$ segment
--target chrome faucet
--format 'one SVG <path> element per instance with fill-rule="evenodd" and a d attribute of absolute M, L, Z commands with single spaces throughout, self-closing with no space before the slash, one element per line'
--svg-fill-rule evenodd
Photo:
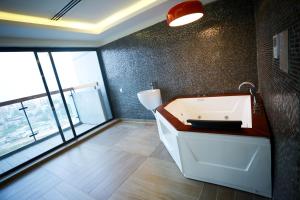
<path fill-rule="evenodd" d="M 151 82 L 150 85 L 151 89 L 154 90 L 155 88 L 156 82 Z"/>
<path fill-rule="evenodd" d="M 249 87 L 249 91 L 251 95 L 252 97 L 253 95 L 254 105 L 255 106 L 257 102 L 256 99 L 256 94 L 257 90 L 255 85 L 251 82 L 242 82 L 239 86 L 239 91 L 241 90 L 242 86 L 247 85 Z"/>

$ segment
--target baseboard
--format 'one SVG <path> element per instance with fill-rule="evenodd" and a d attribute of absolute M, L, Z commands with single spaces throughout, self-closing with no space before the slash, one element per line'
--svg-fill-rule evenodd
<path fill-rule="evenodd" d="M 121 118 L 119 119 L 123 122 L 128 122 L 143 123 L 154 123 L 157 121 L 154 119 L 140 119 L 126 118 Z"/>

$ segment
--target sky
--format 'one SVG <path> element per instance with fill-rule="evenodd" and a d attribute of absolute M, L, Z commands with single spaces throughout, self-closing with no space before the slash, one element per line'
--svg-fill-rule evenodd
<path fill-rule="evenodd" d="M 45 93 L 45 89 L 41 77 L 33 52 L 0 52 L 0 102 L 2 102 L 10 100 L 34 95 L 36 94 Z M 62 86 L 64 88 L 95 82 L 99 82 L 99 79 L 102 79 L 98 62 L 96 52 L 54 52 L 53 56 Z M 49 57 L 47 53 L 38 53 L 39 58 L 45 75 L 48 86 L 51 91 L 58 90 L 58 88 Z"/>

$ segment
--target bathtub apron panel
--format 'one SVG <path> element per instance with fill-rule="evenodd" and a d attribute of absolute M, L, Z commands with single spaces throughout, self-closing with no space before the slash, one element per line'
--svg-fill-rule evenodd
<path fill-rule="evenodd" d="M 163 143 L 173 159 L 181 171 L 182 171 L 182 166 L 181 158 L 179 154 L 178 137 L 177 130 L 166 120 L 160 116 L 156 116 L 157 118 L 157 122 L 159 131 L 159 135 L 160 139 Z M 159 121 L 158 119 L 159 117 Z"/>
<path fill-rule="evenodd" d="M 160 113 L 156 113 L 156 118 L 159 130 L 160 138 L 185 177 L 193 179 L 221 185 L 269 197 L 271 197 L 272 192 L 271 187 L 271 163 L 270 140 L 267 138 L 229 135 L 204 133 L 187 132 L 177 131 Z"/>

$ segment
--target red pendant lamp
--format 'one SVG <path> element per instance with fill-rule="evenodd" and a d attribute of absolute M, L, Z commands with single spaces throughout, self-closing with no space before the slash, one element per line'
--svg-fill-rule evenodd
<path fill-rule="evenodd" d="M 195 21 L 203 17 L 203 6 L 199 0 L 188 0 L 190 1 L 185 1 L 176 5 L 169 10 L 167 16 L 167 21 L 168 25 L 172 27 L 181 26 Z"/>

